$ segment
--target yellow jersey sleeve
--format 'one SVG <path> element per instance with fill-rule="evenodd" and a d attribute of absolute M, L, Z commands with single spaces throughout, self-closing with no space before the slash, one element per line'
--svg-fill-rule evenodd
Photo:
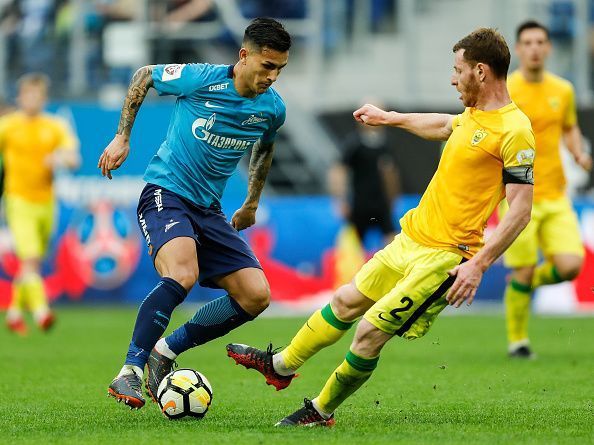
<path fill-rule="evenodd" d="M 577 124 L 577 113 L 575 101 L 575 94 L 572 86 L 569 86 L 567 96 L 567 101 L 565 113 L 563 121 L 563 128 L 571 128 Z"/>
<path fill-rule="evenodd" d="M 57 134 L 57 139 L 56 150 L 78 150 L 78 139 L 74 135 L 67 123 L 59 119 L 55 121 L 55 126 Z"/>
<path fill-rule="evenodd" d="M 501 158 L 503 162 L 503 182 L 506 184 L 511 183 L 530 184 L 534 184 L 533 175 L 533 169 L 535 154 L 535 140 L 534 135 L 530 127 L 524 126 L 517 126 L 503 135 L 501 147 Z"/>
<path fill-rule="evenodd" d="M 464 118 L 467 113 L 467 110 L 469 109 L 465 109 L 465 111 L 463 113 L 459 114 L 453 116 L 451 126 L 452 126 L 452 130 L 456 129 L 458 126 L 463 124 Z"/>

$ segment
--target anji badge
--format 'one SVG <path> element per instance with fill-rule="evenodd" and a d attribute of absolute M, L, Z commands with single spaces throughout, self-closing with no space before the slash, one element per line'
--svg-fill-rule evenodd
<path fill-rule="evenodd" d="M 488 134 L 485 130 L 481 129 L 477 129 L 479 130 L 476 130 L 473 136 L 471 141 L 471 145 L 476 145 L 482 141 Z"/>

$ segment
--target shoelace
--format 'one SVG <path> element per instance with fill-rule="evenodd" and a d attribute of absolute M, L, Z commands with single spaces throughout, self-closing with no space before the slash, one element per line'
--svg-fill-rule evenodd
<path fill-rule="evenodd" d="M 134 373 L 134 375 L 130 374 L 131 375 L 125 375 L 124 378 L 125 382 L 128 384 L 131 389 L 137 393 L 141 393 L 141 385 L 142 383 Z"/>
<path fill-rule="evenodd" d="M 274 355 L 279 352 L 282 348 L 283 347 L 278 347 L 273 349 L 273 345 L 270 342 L 266 350 L 267 355 Z"/>
<path fill-rule="evenodd" d="M 304 408 L 307 413 L 304 417 L 297 419 L 300 422 L 304 423 L 317 422 L 323 418 L 319 414 L 315 409 L 311 400 L 304 398 Z"/>

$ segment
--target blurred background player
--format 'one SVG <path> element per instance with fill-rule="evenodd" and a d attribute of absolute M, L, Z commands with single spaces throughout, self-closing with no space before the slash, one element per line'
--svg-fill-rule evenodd
<path fill-rule="evenodd" d="M 371 229 L 378 229 L 383 237 L 383 245 L 389 244 L 395 235 L 394 225 L 392 219 L 392 204 L 399 194 L 399 173 L 388 142 L 386 127 L 373 127 L 357 123 L 356 130 L 345 141 L 341 161 L 333 165 L 328 174 L 328 184 L 331 194 L 337 199 L 340 212 L 347 222 L 346 226 L 341 229 L 337 237 L 335 280 L 336 287 L 345 284 L 351 280 L 367 259 L 364 247 L 365 237 Z"/>
<path fill-rule="evenodd" d="M 139 198 L 138 213 L 139 224 L 148 245 L 148 252 L 161 279 L 149 293 L 140 306 L 124 366 L 108 387 L 108 394 L 134 408 L 140 409 L 145 403 L 141 390 L 144 367 L 148 364 L 147 389 L 154 400 L 161 379 L 172 370 L 173 360 L 184 351 L 222 336 L 256 317 L 267 308 L 270 300 L 270 288 L 260 264 L 250 247 L 237 232 L 254 225 L 261 194 L 272 162 L 277 131 L 285 122 L 285 105 L 278 93 L 271 87 L 288 61 L 291 38 L 281 23 L 272 19 L 256 18 L 246 29 L 236 65 L 216 65 L 204 63 L 146 66 L 139 69 L 134 76 L 125 99 L 116 135 L 100 157 L 98 165 L 103 175 L 111 179 L 111 170 L 119 168 L 129 155 L 129 142 L 136 115 L 149 89 L 153 87 L 162 95 L 178 96 L 166 139 L 148 165 L 144 177 L 147 183 Z M 173 311 L 185 298 L 196 282 L 204 286 L 226 290 L 225 295 L 201 307 L 191 319 L 164 339 L 158 340 L 166 329 Z M 251 148 L 247 196 L 229 223 L 221 209 L 221 199 L 227 182 L 242 157 Z"/>
<path fill-rule="evenodd" d="M 55 218 L 55 204 L 53 188 L 53 175 L 56 170 L 62 168 L 74 169 L 79 165 L 78 142 L 66 124 L 60 119 L 44 112 L 48 97 L 49 81 L 45 74 L 31 73 L 21 77 L 18 83 L 17 110 L 0 118 L 0 146 L 5 174 L 4 187 L 4 200 L 7 223 L 13 239 L 16 253 L 20 261 L 20 268 L 13 282 L 12 299 L 7 314 L 6 322 L 9 329 L 20 334 L 25 334 L 27 330 L 22 314 L 25 309 L 31 310 L 38 326 L 45 331 L 53 325 L 54 317 L 49 307 L 41 274 L 41 263 L 47 251 Z"/>
<path fill-rule="evenodd" d="M 529 221 L 532 201 L 532 168 L 535 143 L 529 120 L 510 99 L 506 85 L 510 54 L 503 36 L 491 28 L 480 28 L 454 44 L 455 61 L 451 84 L 455 86 L 466 109 L 461 115 L 387 112 L 372 105 L 365 105 L 354 112 L 355 120 L 367 124 L 399 127 L 425 139 L 447 140 L 439 166 L 419 204 L 401 219 L 402 232 L 363 266 L 352 283 L 338 289 L 327 306 L 313 314 L 283 351 L 274 354 L 271 346 L 266 352 L 240 344 L 227 344 L 228 355 L 247 368 L 255 368 L 278 390 L 288 386 L 299 367 L 321 349 L 338 341 L 359 318 L 354 339 L 344 361 L 330 376 L 319 395 L 313 400 L 305 399 L 304 407 L 278 422 L 276 426 L 329 426 L 334 423 L 333 412 L 369 379 L 377 365 L 382 347 L 396 335 L 410 340 L 424 336 L 440 313 L 448 304 L 458 307 L 465 301 L 471 305 L 484 273 L 512 242 Z M 487 219 L 504 195 L 510 204 L 510 210 L 485 244 L 483 234 Z"/>
<path fill-rule="evenodd" d="M 526 21 L 517 28 L 516 54 L 519 60 L 519 69 L 509 76 L 508 85 L 512 99 L 531 121 L 536 140 L 536 156 L 534 168 L 535 183 L 532 216 L 529 224 L 503 256 L 505 265 L 513 270 L 504 298 L 510 356 L 529 358 L 535 357 L 530 347 L 527 328 L 529 317 L 531 294 L 538 286 L 557 283 L 575 278 L 579 273 L 583 263 L 584 253 L 577 217 L 566 194 L 566 180 L 563 169 L 560 150 L 561 142 L 569 151 L 577 164 L 587 171 L 592 169 L 592 157 L 583 150 L 582 136 L 578 124 L 573 86 L 569 82 L 545 70 L 545 64 L 551 50 L 548 28 L 536 21 Z M 537 266 L 540 249 L 545 260 Z M 503 201 L 502 214 L 508 208 Z"/>

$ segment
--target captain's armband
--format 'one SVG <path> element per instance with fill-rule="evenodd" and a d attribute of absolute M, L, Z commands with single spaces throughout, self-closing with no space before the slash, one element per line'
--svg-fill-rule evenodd
<path fill-rule="evenodd" d="M 533 165 L 522 165 L 520 166 L 509 167 L 503 169 L 503 184 L 527 184 L 534 185 L 533 169 Z"/>

